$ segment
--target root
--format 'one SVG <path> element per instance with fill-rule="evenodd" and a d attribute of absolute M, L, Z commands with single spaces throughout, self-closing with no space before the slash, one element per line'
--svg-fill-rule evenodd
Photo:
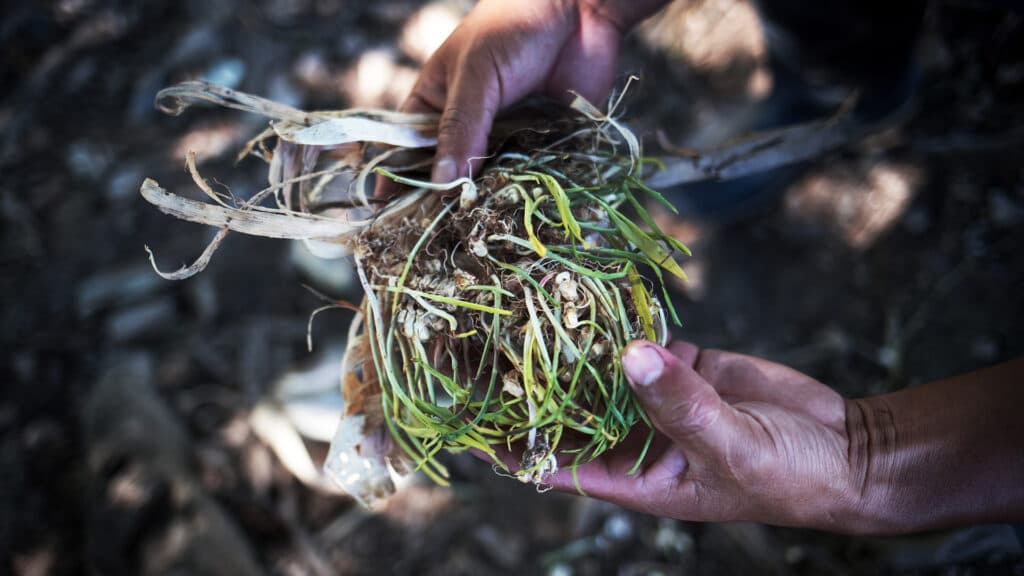
<path fill-rule="evenodd" d="M 622 95 L 611 100 L 605 113 L 578 95 L 572 106 L 575 115 L 545 121 L 546 129 L 509 132 L 493 146 L 481 174 L 437 185 L 424 176 L 436 137 L 436 117 L 363 111 L 304 112 L 256 97 L 200 83 L 189 83 L 160 93 L 161 102 L 174 112 L 199 99 L 264 115 L 276 121 L 242 151 L 269 161 L 269 185 L 246 202 L 217 192 L 200 175 L 192 153 L 185 162 L 194 181 L 210 201 L 200 202 L 172 194 L 147 179 L 141 194 L 167 214 L 222 229 L 196 263 L 164 277 L 184 278 L 204 268 L 228 230 L 277 238 L 325 241 L 350 248 L 365 296 L 343 360 L 343 390 L 348 407 L 328 470 L 360 499 L 369 500 L 390 488 L 384 470 L 415 469 L 444 485 L 449 474 L 436 457 L 441 450 L 480 450 L 497 460 L 495 446 L 525 445 L 518 472 L 498 472 L 547 491 L 549 478 L 559 471 L 559 456 L 571 456 L 573 469 L 612 449 L 647 418 L 623 375 L 619 354 L 628 342 L 641 337 L 665 343 L 668 320 L 678 321 L 662 282 L 664 272 L 686 278 L 675 256 L 689 253 L 684 245 L 660 231 L 644 207 L 643 198 L 668 204 L 640 179 L 647 162 L 637 137 L 615 117 Z M 367 197 L 371 174 L 415 189 L 379 205 Z M 369 218 L 337 217 L 312 213 L 323 206 L 356 206 L 373 214 Z M 347 172 L 352 182 L 341 200 L 329 197 L 331 181 Z M 309 314 L 307 345 L 311 350 L 313 318 L 338 304 L 328 303 Z M 457 189 L 459 198 L 448 199 L 438 192 Z M 401 157 L 402 167 L 385 165 Z"/>

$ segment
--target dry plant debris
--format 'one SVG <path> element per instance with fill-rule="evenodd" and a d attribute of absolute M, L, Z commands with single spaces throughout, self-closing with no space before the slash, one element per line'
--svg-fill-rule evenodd
<path fill-rule="evenodd" d="M 654 438 L 650 423 L 625 380 L 618 355 L 627 343 L 639 338 L 666 343 L 668 320 L 679 322 L 662 281 L 665 272 L 686 278 L 674 255 L 690 253 L 681 242 L 662 233 L 643 207 L 643 197 L 672 206 L 640 179 L 657 162 L 643 157 L 638 139 L 613 117 L 622 95 L 610 102 L 608 114 L 579 97 L 568 114 L 541 122 L 519 119 L 498 126 L 492 154 L 479 176 L 440 185 L 417 179 L 429 167 L 437 117 L 374 111 L 306 112 L 210 84 L 191 82 L 163 90 L 157 100 L 163 110 L 176 114 L 193 102 L 204 101 L 269 116 L 272 125 L 242 150 L 270 163 L 269 187 L 243 202 L 213 189 L 199 174 L 192 154 L 186 161 L 194 181 L 212 202 L 201 202 L 174 195 L 148 179 L 140 190 L 146 199 L 175 217 L 219 227 L 221 231 L 195 264 L 162 276 L 179 280 L 201 271 L 229 231 L 310 241 L 351 250 L 366 295 L 350 331 L 342 372 L 346 411 L 325 465 L 327 472 L 358 500 L 368 504 L 393 492 L 393 478 L 416 468 L 443 485 L 449 474 L 436 457 L 440 450 L 479 449 L 504 469 L 494 447 L 518 444 L 525 449 L 515 477 L 543 488 L 548 477 L 563 465 L 574 469 L 611 449 L 632 433 Z M 374 173 L 414 188 L 384 203 L 367 197 L 366 188 Z M 347 199 L 326 202 L 324 192 L 343 173 L 352 179 Z"/>

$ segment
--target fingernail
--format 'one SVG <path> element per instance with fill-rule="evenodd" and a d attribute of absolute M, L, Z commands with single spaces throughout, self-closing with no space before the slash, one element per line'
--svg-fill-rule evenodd
<path fill-rule="evenodd" d="M 637 342 L 628 346 L 622 358 L 623 368 L 628 379 L 635 386 L 647 386 L 659 379 L 664 369 L 664 362 L 661 356 L 650 344 L 643 342 Z"/>
<path fill-rule="evenodd" d="M 457 175 L 457 167 L 455 161 L 450 157 L 445 157 L 438 160 L 434 165 L 431 177 L 432 182 L 437 183 L 447 183 L 456 179 Z"/>

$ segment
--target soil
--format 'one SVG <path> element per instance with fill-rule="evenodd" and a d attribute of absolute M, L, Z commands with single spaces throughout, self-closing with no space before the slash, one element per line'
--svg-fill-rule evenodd
<path fill-rule="evenodd" d="M 250 414 L 288 370 L 322 361 L 347 332 L 347 314 L 321 314 L 314 327 L 315 352 L 306 352 L 306 318 L 322 302 L 303 285 L 356 302 L 359 295 L 342 262 L 313 266 L 285 241 L 230 236 L 204 274 L 184 282 L 163 281 L 151 271 L 142 246 L 149 244 L 164 270 L 195 259 L 214 231 L 164 217 L 136 192 L 145 176 L 181 192 L 192 188 L 182 164 L 186 149 L 197 150 L 203 172 L 237 193 L 251 194 L 265 183 L 265 167 L 251 160 L 232 168 L 235 151 L 261 128 L 261 121 L 223 110 L 196 110 L 174 119 L 153 110 L 153 94 L 164 85 L 200 76 L 305 108 L 397 107 L 423 59 L 414 24 L 427 19 L 430 32 L 467 7 L 455 0 L 435 14 L 412 0 L 349 4 L 300 0 L 126 3 L 101 0 L 71 0 L 49 3 L 6 3 L 0 33 L 6 52 L 0 71 L 0 292 L 3 329 L 0 350 L 0 574 L 219 574 L 240 572 L 294 574 L 646 574 L 650 573 L 903 574 L 1024 574 L 1022 547 L 1009 526 L 985 526 L 893 539 L 854 538 L 750 524 L 697 524 L 650 517 L 581 497 L 533 491 L 468 457 L 446 457 L 455 485 L 444 490 L 418 478 L 379 513 L 364 512 L 346 497 L 312 489 L 293 478 L 252 429 Z M 904 127 L 801 168 L 758 211 L 727 219 L 675 218 L 672 229 L 696 254 L 684 264 L 693 281 L 678 295 L 682 337 L 703 345 L 752 353 L 791 365 L 852 396 L 881 393 L 993 364 L 1024 354 L 1024 158 L 1024 22 L 1020 14 L 974 3 L 932 2 L 917 49 L 921 78 Z M 707 0 L 699 10 L 678 10 L 628 40 L 621 69 L 643 77 L 628 118 L 638 126 L 661 129 L 677 145 L 704 146 L 732 135 L 770 86 L 760 32 L 744 1 Z M 707 37 L 704 43 L 679 41 L 679 26 Z M 322 459 L 325 447 L 310 441 L 309 448 Z"/>

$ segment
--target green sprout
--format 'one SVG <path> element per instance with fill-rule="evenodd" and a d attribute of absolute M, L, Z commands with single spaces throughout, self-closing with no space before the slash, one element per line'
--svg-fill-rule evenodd
<path fill-rule="evenodd" d="M 363 379 L 378 383 L 388 431 L 414 465 L 439 484 L 447 484 L 448 472 L 436 457 L 441 450 L 456 452 L 475 448 L 506 469 L 493 447 L 522 443 L 523 457 L 514 477 L 541 486 L 560 466 L 574 470 L 620 444 L 640 424 L 647 439 L 631 474 L 640 467 L 655 432 L 626 382 L 619 353 L 630 341 L 641 338 L 665 344 L 668 336 L 666 316 L 679 323 L 665 288 L 661 269 L 686 279 L 673 253 L 689 253 L 685 246 L 660 230 L 639 199 L 643 194 L 672 207 L 632 173 L 633 157 L 619 153 L 599 122 L 555 143 L 529 149 L 512 146 L 492 158 L 480 176 L 471 182 L 463 178 L 461 198 L 446 199 L 436 192 L 399 223 L 367 227 L 356 242 L 357 263 L 366 294 L 362 331 L 370 353 L 362 364 Z M 439 186 L 378 168 L 375 172 L 405 185 L 437 190 Z M 641 273 L 652 269 L 660 299 Z"/>
<path fill-rule="evenodd" d="M 172 194 L 148 178 L 139 189 L 145 199 L 174 217 L 217 227 L 219 233 L 193 265 L 161 275 L 170 279 L 186 279 L 202 270 L 229 231 L 311 242 L 352 251 L 365 296 L 349 332 L 342 370 L 346 406 L 325 465 L 326 472 L 365 505 L 393 493 L 392 476 L 416 468 L 443 485 L 450 476 L 438 459 L 440 451 L 479 450 L 505 470 L 496 447 L 523 449 L 515 478 L 542 487 L 560 467 L 575 470 L 619 445 L 631 434 L 644 434 L 646 440 L 630 475 L 640 468 L 654 435 L 650 421 L 626 382 L 619 356 L 629 342 L 642 338 L 665 344 L 669 322 L 680 323 L 665 286 L 664 272 L 686 279 L 675 257 L 690 250 L 660 229 L 641 201 L 643 197 L 672 209 L 663 196 L 643 183 L 642 175 L 661 161 L 643 156 L 638 138 L 613 116 L 623 96 L 613 99 L 606 114 L 579 96 L 571 105 L 576 114 L 555 119 L 505 118 L 495 124 L 490 156 L 480 174 L 440 185 L 414 177 L 429 166 L 437 134 L 437 116 L 372 110 L 304 111 L 248 94 L 201 82 L 188 82 L 160 91 L 157 104 L 172 115 L 201 101 L 269 117 L 273 122 L 241 151 L 268 162 L 270 186 L 242 201 L 215 191 L 197 170 L 193 154 L 186 163 L 194 181 L 212 203 Z M 365 195 L 374 173 L 415 189 L 385 202 Z M 331 197 L 330 186 L 341 174 L 351 175 L 348 200 Z"/>

